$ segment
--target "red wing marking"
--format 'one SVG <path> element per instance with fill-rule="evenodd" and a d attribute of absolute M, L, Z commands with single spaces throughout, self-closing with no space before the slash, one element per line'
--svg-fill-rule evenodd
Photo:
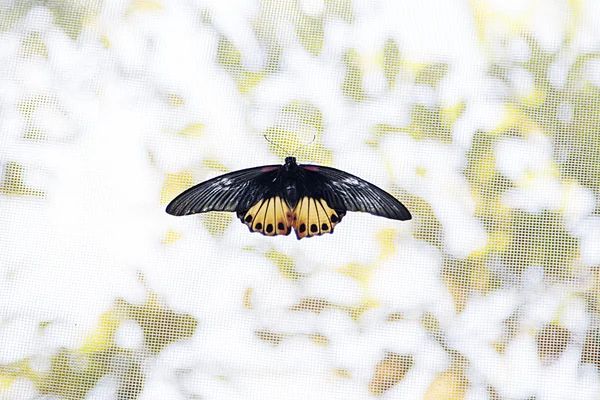
<path fill-rule="evenodd" d="M 261 170 L 263 172 L 267 172 L 279 169 L 280 168 L 282 167 L 278 166 L 265 166 L 267 167 L 262 167 Z"/>

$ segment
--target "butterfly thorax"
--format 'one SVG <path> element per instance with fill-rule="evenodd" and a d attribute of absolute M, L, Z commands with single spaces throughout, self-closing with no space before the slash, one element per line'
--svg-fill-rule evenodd
<path fill-rule="evenodd" d="M 295 207 L 299 199 L 299 196 L 297 188 L 297 179 L 298 167 L 295 157 L 286 157 L 285 162 L 282 173 L 283 192 L 285 200 L 291 209 Z"/>

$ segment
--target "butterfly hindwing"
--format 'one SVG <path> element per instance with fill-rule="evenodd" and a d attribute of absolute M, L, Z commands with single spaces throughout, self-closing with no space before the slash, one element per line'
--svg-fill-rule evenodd
<path fill-rule="evenodd" d="M 245 212 L 238 212 L 238 216 L 243 223 L 247 225 L 252 232 L 258 232 L 268 236 L 283 235 L 287 235 L 291 232 L 292 222 L 292 214 L 290 209 L 285 200 L 278 196 L 261 199 Z"/>
<path fill-rule="evenodd" d="M 333 229 L 341 220 L 345 213 L 339 210 L 335 210 L 329 207 L 324 199 L 319 199 L 308 197 L 302 197 L 298 202 L 293 213 L 293 226 L 298 239 L 319 235 L 326 233 L 333 233 Z"/>

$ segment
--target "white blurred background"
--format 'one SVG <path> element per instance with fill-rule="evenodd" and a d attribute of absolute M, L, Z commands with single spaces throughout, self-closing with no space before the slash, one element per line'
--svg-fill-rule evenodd
<path fill-rule="evenodd" d="M 233 0 L 4 0 L 0 2 L 0 399 L 470 399 L 597 399 L 600 394 L 600 207 L 600 3 L 594 0 L 473 0 L 469 1 Z M 233 214 L 217 213 L 177 218 L 163 212 L 168 200 L 192 185 L 227 171 L 280 162 L 302 145 L 295 154 L 300 163 L 326 164 L 362 177 L 394 194 L 411 210 L 414 220 L 403 222 L 350 212 L 332 235 L 301 240 L 252 234 Z"/>

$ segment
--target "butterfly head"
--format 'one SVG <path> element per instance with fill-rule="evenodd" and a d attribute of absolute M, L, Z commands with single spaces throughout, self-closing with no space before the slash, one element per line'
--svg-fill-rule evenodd
<path fill-rule="evenodd" d="M 285 158 L 285 162 L 284 166 L 287 171 L 292 170 L 296 168 L 297 166 L 296 162 L 296 158 L 292 156 L 290 156 Z"/>

